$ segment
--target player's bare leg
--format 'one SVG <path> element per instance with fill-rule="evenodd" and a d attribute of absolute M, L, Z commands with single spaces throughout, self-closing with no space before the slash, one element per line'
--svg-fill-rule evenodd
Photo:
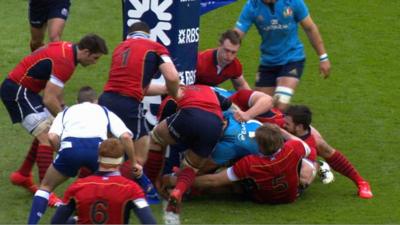
<path fill-rule="evenodd" d="M 60 41 L 65 25 L 65 20 L 61 18 L 53 18 L 49 20 L 48 19 L 47 25 L 48 23 L 48 32 L 49 42 L 51 42 Z"/>
<path fill-rule="evenodd" d="M 47 26 L 45 23 L 41 28 L 32 27 L 32 25 L 30 31 L 31 33 L 30 47 L 32 52 L 44 45 L 45 32 L 47 27 Z"/>

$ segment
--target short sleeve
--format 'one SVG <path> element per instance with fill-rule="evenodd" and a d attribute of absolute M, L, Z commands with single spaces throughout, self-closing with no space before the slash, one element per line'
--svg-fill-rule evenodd
<path fill-rule="evenodd" d="M 238 106 L 239 106 L 240 109 L 245 111 L 249 108 L 251 107 L 249 102 L 252 94 L 254 93 L 254 91 L 245 89 L 243 89 L 238 91 L 230 97 L 231 101 Z"/>
<path fill-rule="evenodd" d="M 253 22 L 254 8 L 253 3 L 252 5 L 251 0 L 248 0 L 246 4 L 244 6 L 242 10 L 238 20 L 236 23 L 235 27 L 241 31 L 245 33 L 249 30 Z"/>
<path fill-rule="evenodd" d="M 234 173 L 237 177 L 239 180 L 247 178 L 248 176 L 250 165 L 248 162 L 248 160 L 250 156 L 245 156 L 235 163 L 232 167 Z"/>
<path fill-rule="evenodd" d="M 63 115 L 65 111 L 65 110 L 62 112 L 58 113 L 52 124 L 50 128 L 49 133 L 53 133 L 59 136 L 61 136 L 61 135 L 63 131 L 63 125 L 62 121 Z"/>
<path fill-rule="evenodd" d="M 309 12 L 307 7 L 304 1 L 305 0 L 295 0 L 294 3 L 293 8 L 294 6 L 294 18 L 296 22 L 300 22 L 304 19 L 309 15 Z"/>
<path fill-rule="evenodd" d="M 75 69 L 75 64 L 66 58 L 60 58 L 56 60 L 55 59 L 51 76 L 55 77 L 56 78 L 60 81 L 65 84 L 70 78 L 72 75 Z"/>

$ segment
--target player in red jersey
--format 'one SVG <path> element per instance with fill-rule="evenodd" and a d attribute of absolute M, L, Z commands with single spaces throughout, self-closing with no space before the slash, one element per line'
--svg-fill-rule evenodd
<path fill-rule="evenodd" d="M 369 183 L 361 176 L 357 170 L 347 158 L 339 151 L 330 146 L 323 138 L 319 132 L 315 128 L 311 126 L 312 114 L 309 108 L 305 106 L 301 105 L 293 105 L 288 108 L 286 112 L 285 119 L 285 129 L 289 132 L 301 138 L 305 141 L 311 145 L 315 145 L 317 152 L 318 156 L 323 157 L 330 166 L 336 171 L 352 180 L 358 188 L 358 197 L 368 199 L 374 197 L 370 187 Z"/>
<path fill-rule="evenodd" d="M 177 213 L 179 213 L 181 199 L 183 194 L 191 185 L 195 177 L 197 172 L 203 165 L 212 151 L 219 138 L 222 133 L 222 108 L 229 107 L 229 102 L 219 103 L 226 98 L 220 99 L 210 87 L 205 85 L 182 86 L 182 97 L 177 99 L 178 111 L 161 122 L 154 128 L 151 134 L 151 149 L 149 152 L 149 158 L 146 164 L 145 168 L 150 178 L 154 181 L 162 168 L 165 146 L 175 144 L 180 144 L 186 147 L 182 164 L 182 169 L 178 176 L 177 184 L 170 196 L 167 211 Z"/>
<path fill-rule="evenodd" d="M 178 73 L 170 57 L 168 50 L 162 45 L 154 41 L 150 40 L 150 29 L 146 23 L 142 22 L 136 22 L 130 27 L 127 39 L 118 45 L 113 52 L 111 67 L 109 73 L 109 78 L 104 87 L 104 91 L 99 100 L 99 104 L 105 106 L 119 116 L 134 134 L 135 146 L 138 162 L 142 164 L 146 161 L 149 137 L 148 136 L 148 130 L 143 113 L 142 99 L 145 95 L 150 94 L 149 85 L 152 78 L 161 72 L 166 81 L 166 87 L 168 94 L 175 98 L 178 94 L 179 84 L 179 78 Z"/>
<path fill-rule="evenodd" d="M 50 223 L 55 224 L 65 224 L 75 210 L 78 217 L 77 224 L 128 224 L 130 209 L 133 209 L 142 224 L 156 224 L 156 221 L 140 187 L 134 182 L 121 176 L 117 168 L 123 163 L 124 148 L 121 142 L 117 139 L 111 138 L 102 142 L 99 149 L 99 171 L 94 175 L 76 180 L 75 182 L 68 187 L 65 193 L 64 198 L 65 205 L 58 208 Z"/>
<path fill-rule="evenodd" d="M 132 131 L 135 151 L 137 161 L 142 165 L 146 162 L 149 145 L 148 127 L 144 116 L 142 100 L 145 95 L 163 94 L 167 93 L 175 98 L 178 96 L 179 84 L 179 76 L 166 47 L 150 39 L 150 27 L 144 22 L 135 22 L 129 29 L 129 33 L 126 40 L 119 44 L 115 49 L 113 53 L 111 67 L 109 73 L 109 78 L 104 87 L 104 91 L 99 100 L 99 104 L 105 106 L 122 119 L 128 128 Z M 160 72 L 165 79 L 167 85 L 155 91 L 150 84 L 153 77 L 159 74 Z M 156 196 L 154 188 L 149 188 L 150 183 L 144 174 L 138 181 L 149 195 Z"/>
<path fill-rule="evenodd" d="M 256 119 L 263 123 L 272 123 L 282 127 L 284 123 L 284 116 L 282 112 L 278 109 L 273 106 L 273 99 L 268 95 L 262 92 L 251 90 L 239 90 L 228 98 L 240 109 L 235 112 L 235 118 L 239 121 L 247 121 L 251 119 Z"/>
<path fill-rule="evenodd" d="M 232 81 L 233 86 L 236 90 L 245 89 L 250 89 L 250 87 L 245 79 L 244 80 L 242 65 L 237 57 L 237 53 L 240 47 L 241 42 L 240 37 L 237 32 L 232 30 L 228 30 L 222 34 L 219 40 L 219 44 L 218 48 L 205 50 L 198 53 L 197 61 L 196 74 L 196 84 L 203 84 L 211 86 L 217 86 L 225 81 L 229 79 Z"/>
<path fill-rule="evenodd" d="M 219 188 L 226 187 L 220 190 L 229 191 L 246 195 L 256 202 L 275 204 L 294 202 L 299 195 L 299 188 L 308 186 L 313 180 L 315 175 L 315 169 L 312 164 L 307 163 L 303 158 L 307 157 L 310 151 L 309 146 L 296 137 L 281 132 L 277 125 L 265 124 L 256 130 L 255 138 L 262 154 L 258 155 L 249 155 L 244 157 L 238 161 L 232 166 L 217 173 L 200 176 L 196 178 L 194 186 L 203 191 L 214 191 Z M 175 183 L 172 178 L 168 182 L 171 184 Z M 291 140 L 284 142 L 284 138 L 288 138 Z"/>
<path fill-rule="evenodd" d="M 30 150 L 24 162 L 18 171 L 12 173 L 10 179 L 14 184 L 23 186 L 33 193 L 37 190 L 32 180 L 31 170 L 35 160 L 39 168 L 39 178 L 42 179 L 46 170 L 52 161 L 53 151 L 48 140 L 47 132 L 52 120 L 52 117 L 62 110 L 64 104 L 63 95 L 63 89 L 65 84 L 71 77 L 78 63 L 84 66 L 95 64 L 102 55 L 107 53 L 107 47 L 104 40 L 96 34 L 90 34 L 85 36 L 76 44 L 69 42 L 53 42 L 23 58 L 21 62 L 10 72 L 8 76 L 3 82 L 1 86 L 1 98 L 8 111 L 13 123 L 22 123 L 22 126 L 38 140 L 38 142 L 33 142 Z M 39 94 L 43 92 L 43 97 Z"/>

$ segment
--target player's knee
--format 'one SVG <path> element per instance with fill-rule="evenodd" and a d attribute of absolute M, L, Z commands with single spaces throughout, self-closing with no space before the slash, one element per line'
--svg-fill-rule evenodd
<path fill-rule="evenodd" d="M 287 87 L 282 86 L 278 86 L 275 90 L 274 97 L 275 103 L 278 104 L 289 104 L 294 93 L 294 89 Z"/>
<path fill-rule="evenodd" d="M 151 144 L 156 144 L 162 146 L 163 146 L 167 145 L 164 139 L 160 136 L 155 128 L 150 132 Z"/>
<path fill-rule="evenodd" d="M 61 39 L 61 35 L 59 33 L 55 32 L 54 33 L 50 33 L 49 36 L 49 41 L 52 42 L 60 41 Z"/>
<path fill-rule="evenodd" d="M 318 155 L 326 159 L 333 155 L 335 151 L 332 147 L 325 142 L 326 141 L 322 139 L 318 139 L 317 144 L 317 151 Z"/>
<path fill-rule="evenodd" d="M 47 133 L 51 125 L 54 118 L 46 112 L 41 112 L 39 113 L 33 113 L 26 116 L 22 122 L 22 126 L 29 132 L 34 136 L 37 137 L 43 133 Z"/>
<path fill-rule="evenodd" d="M 312 183 L 316 175 L 317 171 L 317 170 L 314 164 L 310 160 L 306 159 L 302 159 L 302 163 L 300 173 L 300 184 L 304 187 L 306 187 Z"/>

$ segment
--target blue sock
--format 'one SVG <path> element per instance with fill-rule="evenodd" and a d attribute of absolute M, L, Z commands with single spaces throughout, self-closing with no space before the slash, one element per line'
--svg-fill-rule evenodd
<path fill-rule="evenodd" d="M 28 224 L 37 224 L 42 216 L 45 212 L 47 208 L 48 202 L 49 197 L 50 193 L 42 190 L 38 190 L 34 195 L 31 209 L 28 221 Z"/>
<path fill-rule="evenodd" d="M 147 176 L 143 173 L 140 177 L 136 178 L 136 180 L 145 192 L 146 198 L 149 204 L 157 204 L 160 202 L 157 191 Z"/>

